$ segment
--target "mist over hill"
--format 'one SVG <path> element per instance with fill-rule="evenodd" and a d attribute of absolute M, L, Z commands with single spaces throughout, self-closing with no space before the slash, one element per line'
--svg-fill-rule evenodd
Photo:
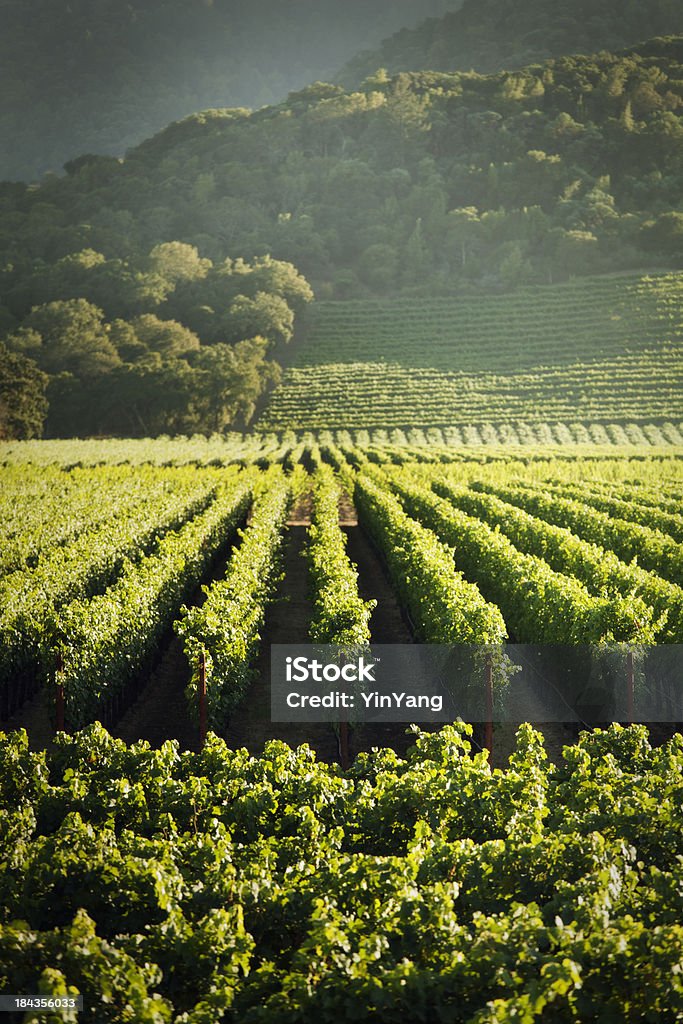
<path fill-rule="evenodd" d="M 437 17 L 428 18 L 415 28 L 404 27 L 383 41 L 379 47 L 362 51 L 346 64 L 336 79 L 350 89 L 381 67 L 393 74 L 402 71 L 437 70 L 441 71 L 474 70 L 485 73 L 521 67 L 554 56 L 578 53 L 588 54 L 602 50 L 620 50 L 654 36 L 683 33 L 683 6 L 676 0 L 608 0 L 598 3 L 593 0 L 465 0 L 461 8 Z"/>
<path fill-rule="evenodd" d="M 124 5 L 115 0 L 4 0 L 0 5 L 0 131 L 5 142 L 0 157 L 0 179 L 33 179 L 48 170 L 59 171 L 65 161 L 85 152 L 117 155 L 174 120 L 208 107 L 243 106 L 255 108 L 284 99 L 287 93 L 317 79 L 329 77 L 362 46 L 377 44 L 386 33 L 457 6 L 458 0 L 294 0 L 252 0 L 247 5 L 236 0 L 132 0 Z"/>

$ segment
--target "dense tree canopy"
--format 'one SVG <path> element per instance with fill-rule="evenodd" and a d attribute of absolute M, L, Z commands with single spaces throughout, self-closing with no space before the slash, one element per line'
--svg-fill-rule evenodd
<path fill-rule="evenodd" d="M 7 333 L 0 349 L 3 397 L 0 409 L 0 430 L 7 436 L 39 436 L 49 403 L 46 428 L 49 435 L 116 433 L 125 435 L 208 432 L 248 424 L 264 390 L 278 379 L 277 350 L 291 339 L 295 317 L 313 297 L 310 287 L 292 265 L 263 257 L 250 262 L 227 260 L 216 268 L 190 245 L 173 242 L 159 244 L 136 261 L 108 260 L 95 250 L 82 250 L 47 266 L 42 264 L 8 296 L 15 327 Z M 90 271 L 109 266 L 114 283 L 135 278 L 140 287 L 134 308 L 114 286 L 105 310 L 86 298 L 60 297 L 89 291 Z M 30 299 L 49 295 L 50 300 L 29 307 Z M 148 310 L 126 318 L 132 308 Z M 61 273 L 65 266 L 78 273 Z"/>
<path fill-rule="evenodd" d="M 0 440 L 29 438 L 41 436 L 48 405 L 46 397 L 47 375 L 40 371 L 35 362 L 21 354 L 9 350 L 6 345 L 0 343 Z"/>
<path fill-rule="evenodd" d="M 677 220 L 683 185 L 683 41 L 680 37 L 655 40 L 621 54 L 563 57 L 519 70 L 483 75 L 474 72 L 373 75 L 355 92 L 319 83 L 290 96 L 288 102 L 250 114 L 241 110 L 209 111 L 174 124 L 132 151 L 123 162 L 84 158 L 64 177 L 47 180 L 40 188 L 0 185 L 0 275 L 4 312 L 21 321 L 35 304 L 82 297 L 103 311 L 106 318 L 130 320 L 147 312 L 178 321 L 209 342 L 226 341 L 230 308 L 257 333 L 264 334 L 256 293 L 279 294 L 296 313 L 307 297 L 280 261 L 294 264 L 323 296 L 388 291 L 401 287 L 448 288 L 554 280 L 570 274 L 676 262 L 680 257 Z M 284 338 L 292 326 L 282 322 L 280 336 Z"/>

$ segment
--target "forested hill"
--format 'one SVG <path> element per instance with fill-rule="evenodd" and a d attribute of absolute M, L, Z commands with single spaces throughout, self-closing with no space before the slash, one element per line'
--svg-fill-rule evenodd
<path fill-rule="evenodd" d="M 65 176 L 49 178 L 40 186 L 0 184 L 0 340 L 0 373 L 11 357 L 11 380 L 34 369 L 32 394 L 48 387 L 49 433 L 187 432 L 249 422 L 264 391 L 278 376 L 279 355 L 313 291 L 318 299 L 478 293 L 560 282 L 574 276 L 682 266 L 683 258 L 683 36 L 651 41 L 630 52 L 560 58 L 514 72 L 376 75 L 354 93 L 320 82 L 289 96 L 287 102 L 252 113 L 238 110 L 208 111 L 173 124 L 129 153 L 126 159 L 86 156 L 70 161 Z M 45 416 L 31 397 L 29 427 Z"/>
<path fill-rule="evenodd" d="M 524 70 L 493 75 L 420 73 L 375 78 L 353 93 L 318 83 L 290 96 L 286 103 L 255 112 L 209 111 L 176 123 L 131 152 L 125 160 L 85 156 L 68 164 L 68 173 L 34 188 L 15 183 L 0 186 L 0 295 L 0 323 L 23 318 L 44 295 L 56 299 L 49 268 L 71 254 L 92 250 L 100 256 L 70 261 L 70 289 L 88 299 L 103 271 L 122 280 L 158 242 L 187 242 L 213 261 L 266 254 L 292 262 L 322 298 L 389 292 L 408 287 L 431 291 L 476 286 L 508 287 L 621 269 L 677 265 L 681 258 L 683 171 L 683 37 L 653 40 L 629 53 L 559 58 Z"/>
<path fill-rule="evenodd" d="M 346 87 L 355 87 L 381 67 L 392 73 L 425 69 L 447 71 L 472 69 L 483 72 L 517 68 L 554 56 L 622 49 L 657 35 L 683 33 L 683 5 L 677 0 L 504 0 L 465 0 L 461 8 L 438 17 L 429 17 L 414 29 L 403 28 L 382 42 L 378 48 L 361 50 L 340 72 L 337 80 Z"/>
<path fill-rule="evenodd" d="M 169 122 L 203 108 L 217 106 L 257 106 L 282 100 L 288 92 L 318 78 L 328 78 L 362 46 L 375 45 L 388 33 L 458 6 L 459 0 L 299 0 L 127 0 L 97 0 L 1 0 L 0 5 L 0 134 L 5 141 L 0 158 L 0 179 L 32 179 L 48 170 L 59 171 L 66 160 L 84 151 L 119 155 Z"/>

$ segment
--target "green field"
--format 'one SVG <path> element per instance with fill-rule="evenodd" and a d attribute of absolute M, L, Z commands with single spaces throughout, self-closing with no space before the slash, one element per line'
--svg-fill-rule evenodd
<path fill-rule="evenodd" d="M 501 295 L 317 303 L 311 312 L 308 329 L 256 426 L 258 430 L 441 427 L 534 423 L 657 424 L 683 418 L 681 340 L 683 332 L 683 273 L 595 278 Z"/>

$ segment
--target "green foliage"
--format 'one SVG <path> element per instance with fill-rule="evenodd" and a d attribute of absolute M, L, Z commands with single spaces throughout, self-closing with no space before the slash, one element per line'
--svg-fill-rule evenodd
<path fill-rule="evenodd" d="M 6 345 L 0 342 L 0 437 L 4 440 L 37 437 L 41 436 L 48 405 L 46 397 L 47 376 L 41 371 L 33 360 L 19 353 L 11 351 Z"/>
<path fill-rule="evenodd" d="M 451 74 L 414 69 L 385 80 L 370 80 L 351 93 L 323 84 L 299 91 L 283 104 L 254 111 L 206 111 L 173 124 L 127 154 L 123 161 L 87 161 L 63 178 L 51 178 L 37 188 L 5 184 L 0 238 L 3 302 L 26 315 L 40 287 L 49 289 L 42 302 L 58 300 L 54 286 L 71 289 L 64 298 L 85 297 L 112 318 L 138 315 L 182 294 L 205 297 L 190 303 L 192 321 L 171 308 L 167 313 L 200 335 L 208 328 L 219 342 L 226 303 L 220 301 L 223 260 L 271 256 L 292 263 L 326 296 L 366 295 L 369 286 L 383 293 L 402 287 L 425 294 L 478 287 L 505 288 L 646 266 L 677 266 L 676 218 L 680 191 L 681 43 L 675 36 L 643 43 L 628 52 L 566 57 L 484 77 L 469 70 Z M 187 246 L 172 257 L 166 245 Z"/>
<path fill-rule="evenodd" d="M 295 317 L 312 298 L 311 288 L 291 264 L 260 256 L 252 262 L 226 260 L 218 269 L 187 243 L 160 243 L 144 259 L 108 260 L 100 253 L 87 248 L 47 265 L 37 260 L 32 271 L 9 286 L 7 302 L 23 322 L 5 337 L 9 354 L 4 362 L 7 392 L 15 391 L 17 424 L 23 423 L 21 409 L 29 404 L 31 378 L 22 359 L 28 356 L 49 373 L 47 432 L 53 436 L 110 432 L 137 435 L 219 430 L 248 423 L 264 390 L 279 380 L 279 366 L 271 357 L 277 346 L 291 340 Z M 36 297 L 47 300 L 33 306 Z"/>
<path fill-rule="evenodd" d="M 185 652 L 192 669 L 192 678 L 186 694 L 195 714 L 200 672 L 204 671 L 208 698 L 208 718 L 213 727 L 222 726 L 244 695 L 253 673 L 253 660 L 257 650 L 266 608 L 273 595 L 278 578 L 279 555 L 283 538 L 283 531 L 293 493 L 281 470 L 273 468 L 267 476 L 252 510 L 248 527 L 240 533 L 240 543 L 233 551 L 225 577 L 204 588 L 207 598 L 201 606 L 181 608 L 181 617 L 173 625 L 183 643 Z"/>
<path fill-rule="evenodd" d="M 312 494 L 313 510 L 306 554 L 309 562 L 315 612 L 310 628 L 311 642 L 347 646 L 362 646 L 370 642 L 369 620 L 377 601 L 364 601 L 358 594 L 358 572 L 346 553 L 346 537 L 339 525 L 339 506 L 340 490 L 329 467 L 324 465 L 316 472 Z"/>
<path fill-rule="evenodd" d="M 494 486 L 494 492 L 503 498 L 555 524 L 569 528 L 582 538 L 611 550 L 620 558 L 628 562 L 637 559 L 640 565 L 662 576 L 679 586 L 683 585 L 683 555 L 679 544 L 659 530 L 624 519 L 613 518 L 607 513 L 592 507 L 590 503 L 557 494 L 550 494 L 513 484 L 512 486 Z M 489 484 L 480 484 L 483 490 L 488 490 Z"/>
<path fill-rule="evenodd" d="M 492 0 L 466 0 L 459 10 L 448 12 L 440 18 L 429 18 L 413 29 L 404 29 L 383 41 L 379 49 L 363 51 L 345 66 L 338 78 L 348 86 L 356 86 L 379 67 L 394 73 L 425 68 L 442 71 L 473 69 L 480 72 L 514 68 L 538 62 L 552 55 L 617 50 L 653 35 L 663 35 L 683 32 L 683 18 L 678 8 L 665 0 L 646 0 L 641 4 L 625 4 L 617 0 L 605 0 L 598 9 L 588 0 L 529 0 L 511 5 L 502 5 Z M 545 86 L 552 83 L 518 74 L 506 76 L 501 90 L 502 96 L 512 99 L 543 95 Z M 605 98 L 615 103 L 623 97 L 627 84 L 626 75 L 617 68 L 604 86 Z"/>
<path fill-rule="evenodd" d="M 519 551 L 509 540 L 480 520 L 467 515 L 432 493 L 417 486 L 405 477 L 391 482 L 399 494 L 406 510 L 435 531 L 440 538 L 454 548 L 455 561 L 469 578 L 477 581 L 489 599 L 498 606 L 518 642 L 539 642 L 547 644 L 585 644 L 613 641 L 651 642 L 660 627 L 653 619 L 653 612 L 642 599 L 634 596 L 593 597 L 575 578 L 554 572 L 542 559 Z"/>
<path fill-rule="evenodd" d="M 522 442 L 539 420 L 558 425 L 580 420 L 599 423 L 630 421 L 636 414 L 644 420 L 683 416 L 675 385 L 681 380 L 680 319 L 683 312 L 683 280 L 680 274 L 601 278 L 520 290 L 510 295 L 490 295 L 316 303 L 310 312 L 307 331 L 257 423 L 262 429 L 463 426 L 479 431 L 504 424 L 508 433 L 500 441 Z"/>
<path fill-rule="evenodd" d="M 50 373 L 67 372 L 86 379 L 95 377 L 110 370 L 120 362 L 117 352 L 108 337 L 103 322 L 103 312 L 83 298 L 52 302 L 34 308 L 16 333 L 7 337 L 6 342 L 10 349 L 22 352 L 34 359 L 42 369 Z"/>
<path fill-rule="evenodd" d="M 209 510 L 175 534 L 170 534 L 161 541 L 156 552 L 123 572 L 114 587 L 86 604 L 71 602 L 57 617 L 56 634 L 62 660 L 58 674 L 65 687 L 67 714 L 71 723 L 82 724 L 92 717 L 107 698 L 116 694 L 138 673 L 150 664 L 163 634 L 170 625 L 179 603 L 195 584 L 197 577 L 243 516 L 246 505 L 246 492 L 238 486 L 235 493 L 219 499 Z"/>
<path fill-rule="evenodd" d="M 49 681 L 54 673 L 59 611 L 75 601 L 86 602 L 105 591 L 124 574 L 131 576 L 139 559 L 154 554 L 161 539 L 204 512 L 216 497 L 217 487 L 229 481 L 206 469 L 197 480 L 195 470 L 107 469 L 50 475 L 38 482 L 32 473 L 18 479 L 5 472 L 7 536 L 2 545 L 0 561 L 0 636 L 3 642 L 0 657 L 0 694 L 6 714 L 11 708 L 18 679 L 25 678 L 35 684 Z"/>
<path fill-rule="evenodd" d="M 483 519 L 492 528 L 498 528 L 518 549 L 543 559 L 555 571 L 573 576 L 580 580 L 593 595 L 613 590 L 626 597 L 639 593 L 660 619 L 661 631 L 657 636 L 658 641 L 680 642 L 683 637 L 683 590 L 634 564 L 621 561 L 613 552 L 576 536 L 566 527 L 556 526 L 488 493 L 477 492 L 437 479 L 432 481 L 432 489 L 467 514 Z M 570 486 L 565 483 L 560 494 L 570 494 Z M 657 519 L 657 511 L 652 508 L 653 520 Z M 599 498 L 590 500 L 593 505 L 600 502 Z"/>
<path fill-rule="evenodd" d="M 50 754 L 29 754 L 23 734 L 2 736 L 0 787 L 0 986 L 22 990 L 84 995 L 83 1021 L 203 1022 L 249 1020 L 256 1024 L 371 1019 L 458 1024 L 521 1020 L 648 1020 L 673 1024 L 682 1012 L 680 899 L 682 746 L 680 736 L 653 750 L 643 726 L 586 733 L 557 766 L 548 763 L 540 735 L 523 725 L 507 767 L 492 771 L 484 755 L 471 756 L 466 725 L 427 734 L 414 730 L 415 743 L 404 760 L 388 749 L 361 756 L 346 776 L 336 766 L 317 762 L 306 745 L 295 751 L 273 740 L 259 759 L 230 749 L 211 735 L 202 754 L 180 753 L 173 742 L 153 751 L 144 742 L 128 748 L 96 725 L 73 736 L 61 735 Z"/>
<path fill-rule="evenodd" d="M 360 520 L 382 551 L 394 585 L 413 618 L 418 636 L 423 642 L 439 644 L 500 644 L 508 634 L 499 610 L 485 601 L 476 585 L 466 581 L 462 573 L 455 569 L 450 550 L 429 530 L 408 517 L 394 497 L 371 479 L 361 476 L 357 481 L 354 497 Z"/>

